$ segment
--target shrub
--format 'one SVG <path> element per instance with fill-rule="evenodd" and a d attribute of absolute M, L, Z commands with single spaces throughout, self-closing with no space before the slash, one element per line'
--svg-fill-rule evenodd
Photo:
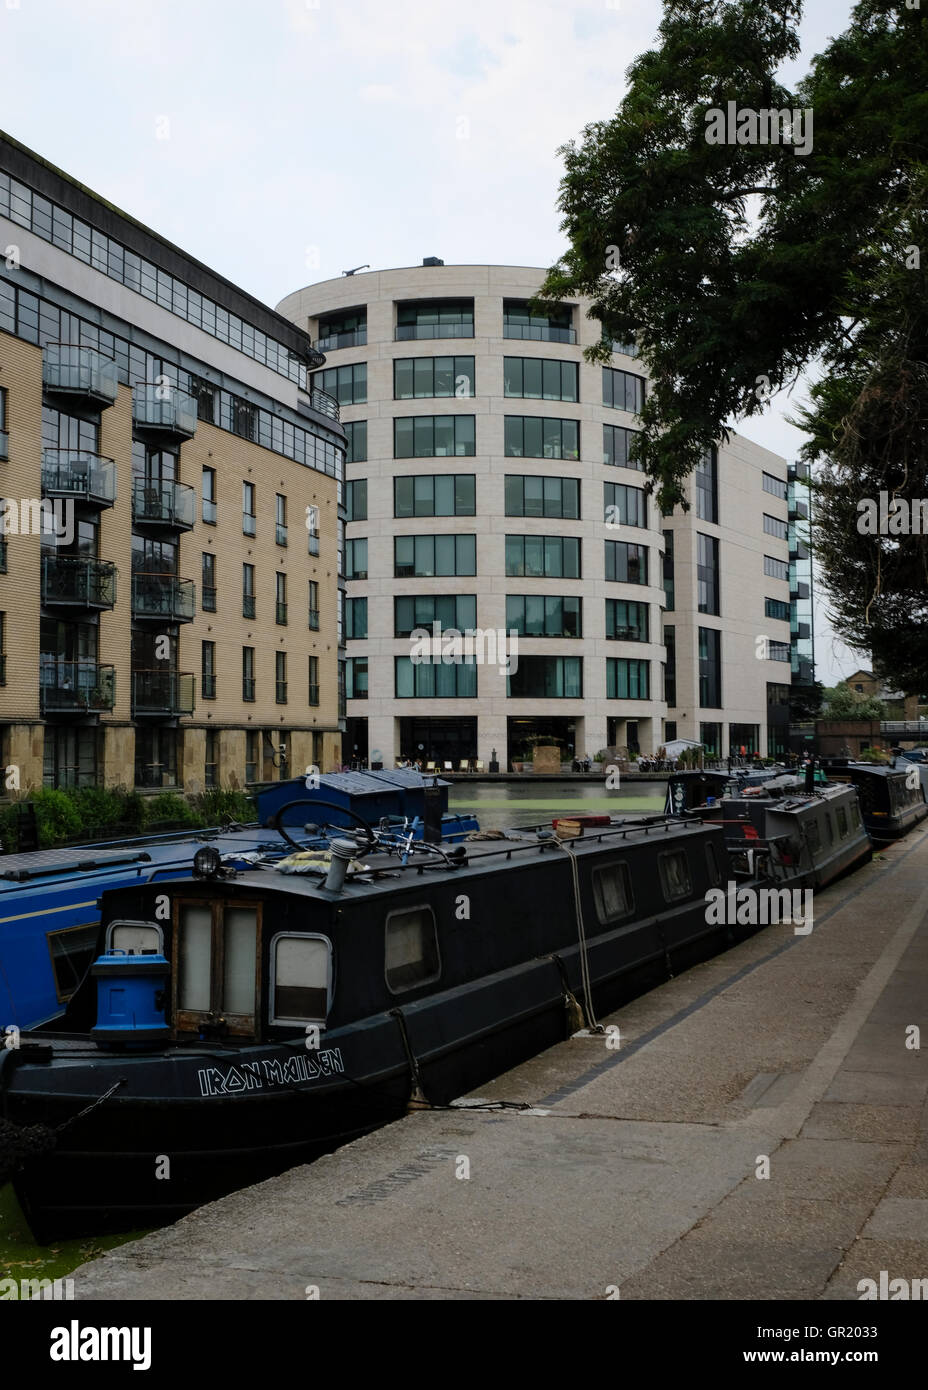
<path fill-rule="evenodd" d="M 163 825 L 172 825 L 198 827 L 206 824 L 181 794 L 171 792 L 163 792 L 147 800 L 145 808 L 146 826 Z"/>
<path fill-rule="evenodd" d="M 208 789 L 192 799 L 193 808 L 206 825 L 220 825 L 229 821 L 244 823 L 253 822 L 256 818 L 256 809 L 254 800 L 241 790 L 217 787 Z"/>
<path fill-rule="evenodd" d="M 34 803 L 40 848 L 50 848 L 69 838 L 80 835 L 82 828 L 81 817 L 72 795 L 64 790 L 42 787 L 35 790 L 25 799 Z M 11 808 L 14 826 L 16 821 L 16 808 Z"/>

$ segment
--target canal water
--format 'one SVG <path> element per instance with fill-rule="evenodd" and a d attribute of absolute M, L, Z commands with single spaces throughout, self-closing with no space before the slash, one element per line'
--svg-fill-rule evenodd
<path fill-rule="evenodd" d="M 664 782 L 632 782 L 616 790 L 607 790 L 602 783 L 462 783 L 450 788 L 449 810 L 475 815 L 483 829 L 521 828 L 550 823 L 554 816 L 578 812 L 618 814 L 662 811 L 665 789 Z M 0 1188 L 0 1280 L 57 1279 L 98 1254 L 136 1237 L 132 1235 L 64 1241 L 50 1247 L 35 1245 L 10 1185 Z M 0 1299 L 5 1296 L 4 1286 L 0 1283 Z"/>

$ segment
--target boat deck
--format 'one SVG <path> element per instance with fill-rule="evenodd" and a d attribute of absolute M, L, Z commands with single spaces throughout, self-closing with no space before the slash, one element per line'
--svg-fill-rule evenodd
<path fill-rule="evenodd" d="M 924 982 L 928 968 L 928 830 L 922 826 L 853 876 L 816 895 L 814 929 L 806 937 L 776 925 L 652 991 L 603 1021 L 621 1033 L 577 1035 L 481 1088 L 471 1104 L 418 1112 L 311 1165 L 228 1197 L 74 1272 L 76 1299 L 306 1299 L 310 1287 L 323 1299 L 381 1300 L 564 1299 L 773 1299 L 858 1300 L 858 1281 L 888 1270 L 914 1279 L 928 1270 L 928 1047 L 906 1047 L 907 1028 L 924 1020 Z M 769 1157 L 769 1177 L 757 1176 Z"/>

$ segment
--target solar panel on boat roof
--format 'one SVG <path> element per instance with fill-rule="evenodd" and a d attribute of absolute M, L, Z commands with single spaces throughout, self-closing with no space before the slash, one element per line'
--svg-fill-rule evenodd
<path fill-rule="evenodd" d="M 0 855 L 0 878 L 19 880 L 55 873 L 103 868 L 124 863 L 150 862 L 150 855 L 143 851 L 95 850 L 91 847 L 49 850 L 15 854 Z"/>
<path fill-rule="evenodd" d="M 369 774 L 356 772 L 324 774 L 319 777 L 320 786 L 335 791 L 339 791 L 346 795 L 358 796 L 382 794 L 384 789 L 382 784 Z"/>
<path fill-rule="evenodd" d="M 424 775 L 414 768 L 406 769 L 401 769 L 384 770 L 371 773 L 370 777 L 394 786 L 418 788 L 429 785 L 451 785 L 448 782 L 428 774 Z"/>

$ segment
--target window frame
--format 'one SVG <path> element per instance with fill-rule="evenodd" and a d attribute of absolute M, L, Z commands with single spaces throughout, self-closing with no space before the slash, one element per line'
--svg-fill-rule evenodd
<path fill-rule="evenodd" d="M 334 974 L 335 964 L 334 951 L 331 939 L 321 933 L 298 932 L 291 929 L 277 931 L 269 940 L 268 975 L 269 980 L 268 999 L 268 1027 L 302 1027 L 307 1024 L 316 1024 L 326 1029 L 334 995 Z M 276 1012 L 277 965 L 276 954 L 277 943 L 282 939 L 315 940 L 323 942 L 327 948 L 328 962 L 327 971 L 326 1010 L 325 1019 L 295 1018 L 277 1017 Z"/>

